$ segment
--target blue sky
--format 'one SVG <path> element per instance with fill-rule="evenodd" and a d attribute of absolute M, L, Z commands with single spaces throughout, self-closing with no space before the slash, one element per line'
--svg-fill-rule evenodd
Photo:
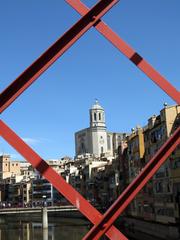
<path fill-rule="evenodd" d="M 129 132 L 131 128 L 140 125 L 144 126 L 151 115 L 158 114 L 164 103 L 175 104 L 171 99 L 107 41 L 95 29 L 91 29 L 25 92 L 1 115 L 2 119 L 23 138 L 44 158 L 59 158 L 65 155 L 74 156 L 74 133 L 78 130 L 89 126 L 89 109 L 97 97 L 106 112 L 106 121 L 108 130 L 116 132 Z M 1 33 L 0 42 L 0 92 L 7 86 L 27 67 L 73 24 L 81 17 L 63 0 L 33 0 L 29 1 L 19 0 L 15 1 L 7 0 L 0 3 L 0 29 Z M 179 65 L 180 47 L 180 16 L 179 12 L 180 6 L 180 0 L 153 0 L 149 1 L 139 0 L 122 0 L 102 18 L 115 31 L 175 86 L 179 89 L 180 83 L 180 69 Z M 13 148 L 8 146 L 2 138 L 0 138 L 0 152 L 9 153 L 16 159 L 21 159 Z M 89 7 L 97 1 L 83 0 Z"/>

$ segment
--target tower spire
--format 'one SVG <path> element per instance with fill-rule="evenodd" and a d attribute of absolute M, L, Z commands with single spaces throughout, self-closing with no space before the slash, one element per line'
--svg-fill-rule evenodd
<path fill-rule="evenodd" d="M 95 104 L 99 105 L 98 99 L 96 97 L 95 100 Z"/>

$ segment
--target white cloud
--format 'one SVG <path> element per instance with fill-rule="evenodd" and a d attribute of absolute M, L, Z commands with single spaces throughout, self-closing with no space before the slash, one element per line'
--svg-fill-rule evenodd
<path fill-rule="evenodd" d="M 41 142 L 40 141 L 40 140 L 26 137 L 21 139 L 26 142 L 28 144 L 32 145 L 36 145 Z"/>

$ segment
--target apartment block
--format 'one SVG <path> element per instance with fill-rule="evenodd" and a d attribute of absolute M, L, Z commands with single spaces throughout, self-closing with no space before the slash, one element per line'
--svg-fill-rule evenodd
<path fill-rule="evenodd" d="M 152 187 L 153 191 L 149 193 L 154 200 L 154 212 L 156 222 L 171 223 L 176 223 L 179 218 L 179 207 L 178 196 L 180 192 L 179 189 L 179 169 L 178 162 L 180 162 L 179 149 L 178 147 L 166 161 L 163 165 L 154 176 L 152 179 Z M 180 124 L 179 120 L 180 116 L 180 106 L 169 106 L 165 105 L 158 116 L 154 116 L 148 120 L 148 126 L 144 133 L 145 139 L 145 146 L 146 152 L 145 157 L 145 161 L 148 162 L 149 160 L 172 134 Z"/>

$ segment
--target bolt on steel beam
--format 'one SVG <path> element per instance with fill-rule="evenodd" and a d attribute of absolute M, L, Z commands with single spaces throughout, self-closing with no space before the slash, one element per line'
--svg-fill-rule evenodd
<path fill-rule="evenodd" d="M 140 173 L 123 192 L 117 199 L 114 203 L 107 211 L 103 216 L 99 222 L 99 223 L 94 225 L 94 226 L 83 239 L 84 240 L 98 240 L 109 228 L 117 218 L 129 204 L 135 197 L 139 192 L 163 164 L 170 155 L 176 148 L 180 143 L 180 126 L 172 135 L 163 145 L 158 151 L 152 159 L 148 162 L 144 168 Z"/>
<path fill-rule="evenodd" d="M 100 18 L 116 4 L 120 0 L 101 0 L 91 9 L 73 26 L 61 37 L 30 66 L 13 82 L 0 94 L 0 114 L 22 93 L 26 89 L 46 70 L 68 49 L 87 31 L 95 24 L 99 21 Z"/>
<path fill-rule="evenodd" d="M 180 104 L 180 92 L 160 74 L 142 57 L 131 47 L 121 38 L 106 24 L 103 21 L 99 20 L 94 26 L 97 30 L 121 52 L 132 62 L 143 72 L 157 85 L 171 97 L 178 104 Z M 84 15 L 89 11 L 89 7 L 88 9 L 80 0 L 66 0 L 67 3 L 76 10 L 79 14 Z"/>
<path fill-rule="evenodd" d="M 77 207 L 80 212 L 84 215 L 94 224 L 95 224 L 102 218 L 102 214 L 95 208 L 78 192 L 69 184 L 65 181 L 61 175 L 60 175 L 54 170 L 30 147 L 14 132 L 1 120 L 0 121 L 0 136 L 1 136 L 28 161 L 32 164 L 33 167 L 39 171 L 41 175 L 45 177 L 64 197 L 76 207 Z M 111 239 L 114 240 L 120 239 L 123 240 L 128 240 L 122 233 L 113 226 L 107 231 L 106 235 Z"/>

